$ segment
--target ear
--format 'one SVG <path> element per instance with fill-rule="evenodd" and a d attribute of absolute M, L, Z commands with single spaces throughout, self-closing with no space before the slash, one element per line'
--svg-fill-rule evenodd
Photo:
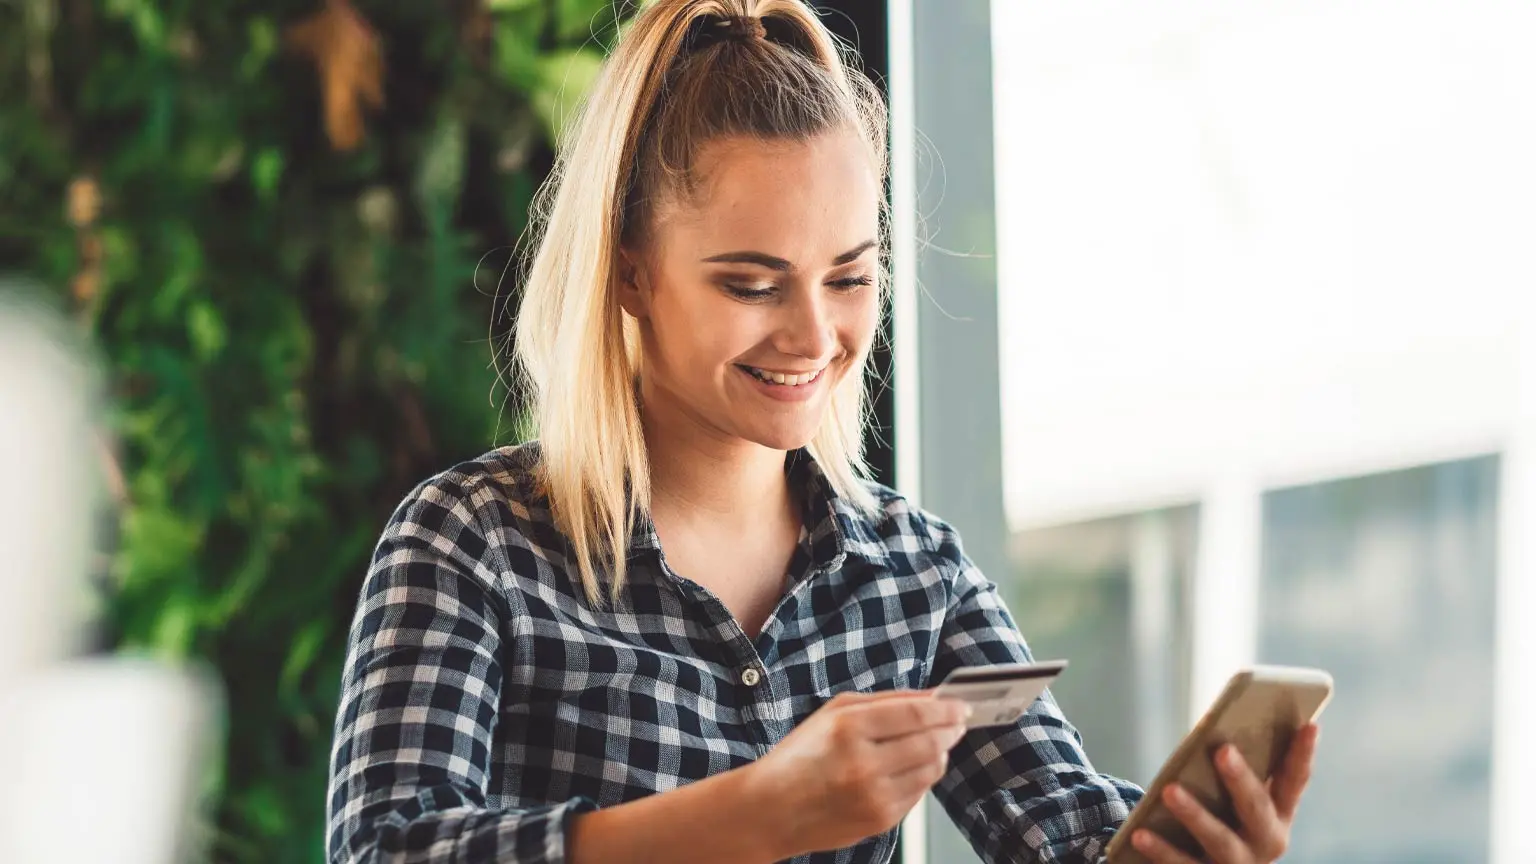
<path fill-rule="evenodd" d="M 621 307 L 633 317 L 642 320 L 648 317 L 650 293 L 647 275 L 643 263 L 643 257 L 634 250 L 621 246 L 618 253 L 617 272 L 617 285 L 618 299 Z"/>

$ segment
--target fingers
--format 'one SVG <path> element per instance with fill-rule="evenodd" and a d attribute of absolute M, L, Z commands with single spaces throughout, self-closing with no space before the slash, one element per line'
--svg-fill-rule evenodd
<path fill-rule="evenodd" d="M 1253 861 L 1253 857 L 1243 839 L 1228 826 L 1210 812 L 1178 784 L 1172 784 L 1165 788 L 1163 798 L 1170 811 L 1190 832 L 1204 850 L 1208 858 L 1219 864 L 1236 864 Z"/>
<path fill-rule="evenodd" d="M 1309 725 L 1297 734 L 1280 773 L 1268 782 L 1260 781 L 1234 746 L 1227 745 L 1219 749 L 1215 759 L 1217 769 L 1230 793 L 1235 809 L 1243 827 L 1242 836 L 1212 814 L 1177 783 L 1164 789 L 1163 798 L 1171 813 L 1190 831 L 1211 861 L 1229 864 L 1258 861 L 1271 862 L 1280 858 L 1287 849 L 1291 819 L 1309 776 L 1317 738 L 1317 726 Z M 1131 842 L 1156 864 L 1192 864 L 1195 860 L 1149 832 L 1138 831 Z"/>
<path fill-rule="evenodd" d="M 1316 724 L 1310 724 L 1297 731 L 1280 771 L 1273 780 L 1271 792 L 1275 808 L 1280 819 L 1289 824 L 1293 819 L 1303 792 L 1310 779 L 1320 731 Z"/>
<path fill-rule="evenodd" d="M 965 732 L 964 727 L 957 727 L 949 730 L 915 735 L 903 740 L 929 739 L 931 751 L 919 746 L 914 746 L 915 753 L 911 757 L 916 762 L 887 778 L 893 793 L 899 800 L 909 800 L 915 803 L 942 779 L 949 767 L 948 752 Z"/>
<path fill-rule="evenodd" d="M 1149 830 L 1139 829 L 1132 836 L 1132 845 L 1154 864 L 1201 864 L 1198 860 L 1177 849 Z"/>
<path fill-rule="evenodd" d="M 1267 862 L 1277 860 L 1285 851 L 1289 834 L 1288 824 L 1278 816 L 1270 794 L 1235 747 L 1229 744 L 1219 749 L 1215 761 L 1224 783 L 1231 794 L 1235 809 L 1243 827 L 1243 834 L 1251 851 L 1261 861 Z"/>
<path fill-rule="evenodd" d="M 877 698 L 858 701 L 844 709 L 868 739 L 878 742 L 899 738 L 935 728 L 962 725 L 971 710 L 968 705 L 950 699 L 938 699 L 926 696 L 917 696 L 904 699 L 890 698 Z"/>
<path fill-rule="evenodd" d="M 947 754 L 964 735 L 966 730 L 963 726 L 940 726 L 886 741 L 876 745 L 877 757 L 892 776 L 937 765 L 939 775 L 947 763 Z"/>
<path fill-rule="evenodd" d="M 893 776 L 889 780 L 893 795 L 900 799 L 910 799 L 915 803 L 941 780 L 949 766 L 947 760 L 941 759 L 933 764 L 911 769 Z"/>

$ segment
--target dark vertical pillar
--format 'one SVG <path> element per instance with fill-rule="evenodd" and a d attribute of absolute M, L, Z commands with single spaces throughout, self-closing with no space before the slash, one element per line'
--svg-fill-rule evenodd
<path fill-rule="evenodd" d="M 857 49 L 865 73 L 889 99 L 887 83 L 889 69 L 888 4 L 883 0 L 820 0 L 813 5 L 822 13 L 822 20 L 832 32 Z M 865 453 L 877 481 L 894 487 L 895 467 L 894 412 L 894 392 L 888 383 L 891 379 L 892 359 L 889 347 L 892 336 L 891 322 L 888 315 L 882 322 L 881 333 L 871 359 L 870 394 L 873 409 L 872 418 L 865 435 Z"/>

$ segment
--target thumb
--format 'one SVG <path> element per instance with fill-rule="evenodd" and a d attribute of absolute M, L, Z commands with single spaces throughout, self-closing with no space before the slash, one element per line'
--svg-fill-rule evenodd
<path fill-rule="evenodd" d="M 868 692 L 851 690 L 837 693 L 828 704 L 857 704 L 888 699 L 929 699 L 934 698 L 934 691 L 928 690 L 889 690 Z"/>

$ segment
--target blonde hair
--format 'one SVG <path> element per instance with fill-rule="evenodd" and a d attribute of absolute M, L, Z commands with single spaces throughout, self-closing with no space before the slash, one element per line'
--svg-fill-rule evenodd
<path fill-rule="evenodd" d="M 885 108 L 872 83 L 845 60 L 840 44 L 802 0 L 659 0 L 643 9 L 624 31 L 559 149 L 554 170 L 535 198 L 530 237 L 534 242 L 515 331 L 516 360 L 533 406 L 533 418 L 540 441 L 539 484 L 548 496 L 555 524 L 569 538 L 574 564 L 588 600 L 601 604 L 599 570 L 609 571 L 611 600 L 617 600 L 627 573 L 627 552 L 637 521 L 650 507 L 650 474 L 635 383 L 642 364 L 638 324 L 624 315 L 617 298 L 616 276 L 621 246 L 644 239 L 657 201 L 693 189 L 692 165 L 702 145 L 720 136 L 741 135 L 766 140 L 800 140 L 850 126 L 866 138 L 880 179 L 885 177 Z M 862 456 L 867 350 L 835 390 L 824 420 L 808 448 L 837 492 L 863 509 L 874 509 L 874 499 L 860 479 L 868 474 Z"/>

